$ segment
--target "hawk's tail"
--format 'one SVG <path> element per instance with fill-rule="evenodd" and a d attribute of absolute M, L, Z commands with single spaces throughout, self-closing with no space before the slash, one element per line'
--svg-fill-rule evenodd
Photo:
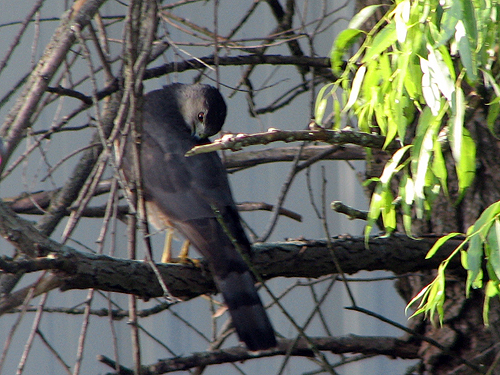
<path fill-rule="evenodd" d="M 222 294 L 227 305 L 235 328 L 240 339 L 245 343 L 249 350 L 254 351 L 269 349 L 277 345 L 273 328 L 254 285 L 254 280 L 249 270 L 244 270 L 238 269 L 228 273 L 222 278 L 216 276 L 216 281 L 219 289 Z"/>
<path fill-rule="evenodd" d="M 177 225 L 179 229 L 201 253 L 207 260 L 218 289 L 222 293 L 240 340 L 244 342 L 250 351 L 264 350 L 277 346 L 274 331 L 254 285 L 255 280 L 244 260 L 233 244 L 216 218 L 200 218 L 186 221 Z M 241 251 L 250 254 L 250 245 L 241 226 L 237 212 L 235 208 L 227 207 L 227 215 L 236 215 L 232 217 L 225 217 L 224 221 L 228 223 L 228 229 L 242 248 Z"/>

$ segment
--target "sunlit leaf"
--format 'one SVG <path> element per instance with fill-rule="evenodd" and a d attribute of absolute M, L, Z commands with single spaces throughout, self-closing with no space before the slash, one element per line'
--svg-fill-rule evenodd
<path fill-rule="evenodd" d="M 422 72 L 422 93 L 425 100 L 433 115 L 437 116 L 441 107 L 441 101 L 440 97 L 439 88 L 437 84 L 433 79 L 429 65 L 428 61 L 420 57 L 420 65 Z"/>
<path fill-rule="evenodd" d="M 381 30 L 374 38 L 366 53 L 362 60 L 363 63 L 368 62 L 372 59 L 376 58 L 384 51 L 397 41 L 397 37 L 396 28 L 394 23 L 390 23 Z"/>
<path fill-rule="evenodd" d="M 434 48 L 437 48 L 442 45 L 448 42 L 451 37 L 455 34 L 455 28 L 458 21 L 461 17 L 461 8 L 460 1 L 452 0 L 447 0 L 443 6 L 444 10 L 439 27 L 440 32 L 438 37 L 435 42 Z"/>
<path fill-rule="evenodd" d="M 375 5 L 371 5 L 367 6 L 362 9 L 353 17 L 349 23 L 348 28 L 351 29 L 357 29 L 363 26 L 366 21 L 375 13 L 378 8 L 385 6 L 382 4 L 377 4 Z"/>
<path fill-rule="evenodd" d="M 472 183 L 475 177 L 476 167 L 476 147 L 474 141 L 470 135 L 467 129 L 464 128 L 462 138 L 462 146 L 461 150 L 460 161 L 457 165 L 457 174 L 459 186 L 459 192 L 461 196 L 465 193 L 465 191 Z"/>
<path fill-rule="evenodd" d="M 405 42 L 408 29 L 407 22 L 408 24 L 410 13 L 410 9 L 411 5 L 409 0 L 402 0 L 397 6 L 394 11 L 394 19 L 396 27 L 397 40 L 401 43 Z"/>
<path fill-rule="evenodd" d="M 484 211 L 476 221 L 470 230 L 471 234 L 470 235 L 469 247 L 467 251 L 467 257 L 466 266 L 468 273 L 466 288 L 468 294 L 471 287 L 476 288 L 481 287 L 482 283 L 482 272 L 481 265 L 483 257 L 483 243 L 492 224 L 494 219 L 500 214 L 500 201 L 492 204 Z"/>
<path fill-rule="evenodd" d="M 450 70 L 444 61 L 441 53 L 439 50 L 435 50 L 428 44 L 428 66 L 431 82 L 436 84 L 441 92 L 446 98 L 450 103 L 452 99 L 452 95 L 455 90 L 455 86 L 451 74 Z"/>
<path fill-rule="evenodd" d="M 440 182 L 441 186 L 443 189 L 445 195 L 448 196 L 447 180 L 448 176 L 446 166 L 446 162 L 443 155 L 440 142 L 435 139 L 433 153 L 432 167 L 432 171 L 437 178 Z"/>
<path fill-rule="evenodd" d="M 434 142 L 439 124 L 438 118 L 431 114 L 430 109 L 426 107 L 420 117 L 415 138 L 414 139 L 414 148 L 412 151 L 412 172 L 414 180 L 415 200 L 417 217 L 422 218 L 423 217 L 425 197 L 424 188 L 429 185 L 427 180 L 428 176 L 427 176 L 430 166 L 430 162 L 434 146 Z"/>
<path fill-rule="evenodd" d="M 452 153 L 456 163 L 460 164 L 461 156 L 461 151 L 463 142 L 462 137 L 464 127 L 465 101 L 463 91 L 458 87 L 454 93 L 452 103 L 452 111 L 453 115 L 449 122 L 450 128 L 450 141 Z"/>
<path fill-rule="evenodd" d="M 365 245 L 368 246 L 368 239 L 372 229 L 375 223 L 378 219 L 381 213 L 381 209 L 383 202 L 382 191 L 383 193 L 383 188 L 381 184 L 377 184 L 377 185 L 373 194 L 370 201 L 370 205 L 367 217 L 367 223 L 365 227 Z"/>
<path fill-rule="evenodd" d="M 340 70 L 344 63 L 343 58 L 345 54 L 352 45 L 357 42 L 358 39 L 362 32 L 361 30 L 350 28 L 351 29 L 346 29 L 340 32 L 333 45 L 330 55 L 332 70 L 337 74 Z"/>
<path fill-rule="evenodd" d="M 454 232 L 449 234 L 438 239 L 436 242 L 428 252 L 426 255 L 425 259 L 428 259 L 432 257 L 439 249 L 442 245 L 450 239 L 455 237 L 458 236 L 463 235 L 460 233 Z"/>
<path fill-rule="evenodd" d="M 333 84 L 328 84 L 324 86 L 323 86 L 319 92 L 316 100 L 314 114 L 315 112 L 315 120 L 317 124 L 322 125 L 322 122 L 326 108 L 327 104 L 327 99 L 325 95 L 326 90 L 330 88 Z"/>
<path fill-rule="evenodd" d="M 462 15 L 461 19 L 463 23 L 467 35 L 471 41 L 478 41 L 478 26 L 476 20 L 476 13 L 474 7 L 474 1 L 468 0 L 460 0 L 462 8 Z M 474 48 L 475 51 L 475 45 Z"/>
<path fill-rule="evenodd" d="M 474 56 L 475 54 L 474 48 L 472 46 L 468 37 L 467 37 L 465 28 L 463 23 L 461 20 L 457 22 L 456 29 L 455 38 L 460 54 L 460 59 L 462 63 L 466 70 L 468 76 L 471 81 L 477 81 L 477 67 Z"/>
<path fill-rule="evenodd" d="M 353 80 L 351 90 L 348 101 L 344 109 L 343 108 L 343 112 L 347 112 L 354 104 L 358 98 L 358 97 L 361 87 L 366 70 L 366 66 L 362 65 L 358 70 Z"/>
<path fill-rule="evenodd" d="M 422 89 L 422 72 L 420 68 L 420 65 L 410 60 L 407 66 L 407 74 L 404 75 L 404 86 L 408 94 L 411 99 L 418 99 L 422 94 L 421 87 Z"/>
<path fill-rule="evenodd" d="M 407 145 L 395 152 L 392 158 L 388 161 L 380 178 L 376 186 L 370 202 L 370 205 L 367 217 L 367 224 L 365 228 L 365 244 L 367 244 L 369 234 L 371 233 L 373 226 L 380 216 L 382 212 L 381 212 L 387 203 L 387 192 L 391 193 L 389 184 L 392 179 L 393 175 L 397 172 L 400 167 L 400 163 L 406 152 L 413 145 Z M 391 203 L 392 205 L 392 198 Z"/>
<path fill-rule="evenodd" d="M 496 217 L 493 224 L 488 233 L 487 238 L 487 242 L 489 246 L 488 262 L 490 263 L 491 267 L 497 278 L 500 278 L 500 247 L 499 249 L 500 243 L 500 221 L 498 217 Z"/>
<path fill-rule="evenodd" d="M 393 203 L 393 197 L 391 191 L 388 189 L 386 189 L 383 194 L 382 217 L 386 233 L 391 233 L 396 227 L 396 212 L 395 207 Z"/>

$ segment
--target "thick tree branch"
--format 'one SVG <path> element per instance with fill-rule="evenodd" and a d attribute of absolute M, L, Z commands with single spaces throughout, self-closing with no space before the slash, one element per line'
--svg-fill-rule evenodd
<path fill-rule="evenodd" d="M 46 270 L 52 270 L 57 274 L 62 282 L 61 290 L 93 288 L 108 291 L 139 295 L 145 299 L 163 296 L 163 291 L 150 265 L 146 262 L 116 258 L 79 252 L 66 246 L 62 246 L 52 241 L 47 241 L 44 245 L 44 250 L 50 253 L 48 257 L 17 261 L 4 258 L 0 262 L 0 268 L 8 272 Z M 363 270 L 386 270 L 399 274 L 437 268 L 440 261 L 456 247 L 459 241 L 449 241 L 436 256 L 428 260 L 423 258 L 437 238 L 414 240 L 400 234 L 387 238 L 372 238 L 368 250 L 364 245 L 364 238 L 340 237 L 332 239 L 333 249 L 344 272 L 350 274 Z M 267 279 L 278 277 L 318 277 L 337 272 L 331 253 L 325 241 L 291 241 L 282 243 L 254 244 L 255 253 L 253 259 L 256 269 Z M 196 297 L 201 294 L 212 293 L 216 290 L 208 271 L 191 265 L 175 264 L 157 264 L 158 269 L 169 290 L 174 296 L 185 299 Z M 10 239 L 24 244 L 29 241 L 22 235 Z M 460 265 L 458 260 L 448 268 Z"/>
<path fill-rule="evenodd" d="M 277 348 L 256 353 L 249 352 L 245 347 L 236 347 L 206 352 L 193 353 L 189 356 L 162 360 L 156 363 L 143 367 L 141 374 L 146 375 L 154 375 L 178 371 L 185 371 L 195 367 L 243 361 L 253 359 L 282 355 L 286 355 L 296 340 L 280 340 Z M 352 335 L 343 337 L 331 337 L 309 338 L 320 351 L 328 351 L 335 354 L 356 353 L 371 355 L 387 355 L 393 357 L 405 359 L 413 359 L 418 358 L 418 351 L 419 347 L 417 342 L 406 341 L 393 337 L 359 336 Z M 305 340 L 299 340 L 291 352 L 294 356 L 307 355 L 308 346 Z M 99 356 L 98 360 L 115 369 L 116 363 L 107 357 Z M 133 372 L 125 368 L 121 368 L 119 374 L 133 374 Z"/>
<path fill-rule="evenodd" d="M 253 261 L 256 269 L 266 279 L 277 277 L 317 277 L 338 272 L 332 257 L 333 250 L 344 273 L 352 274 L 362 270 L 386 270 L 399 274 L 427 269 L 435 269 L 439 264 L 458 244 L 459 240 L 449 240 L 433 258 L 426 260 L 424 256 L 439 237 L 412 239 L 401 234 L 383 238 L 374 237 L 370 239 L 368 248 L 365 247 L 364 238 L 344 236 L 331 239 L 332 249 L 328 248 L 327 241 L 291 241 L 279 243 L 255 244 Z M 29 222 L 20 218 L 0 201 L 0 234 L 28 258 L 23 260 L 3 258 L 0 264 L 0 268 L 11 273 L 44 270 L 51 270 L 59 277 L 59 282 L 52 285 L 60 286 L 62 290 L 91 288 L 137 295 L 146 299 L 163 296 L 163 291 L 150 265 L 146 262 L 111 257 L 79 252 L 67 246 L 62 245 L 44 236 Z M 158 264 L 158 269 L 169 290 L 174 296 L 186 299 L 195 297 L 201 294 L 212 293 L 216 290 L 208 271 L 191 265 L 171 264 Z M 449 270 L 459 266 L 459 259 L 447 266 Z"/>

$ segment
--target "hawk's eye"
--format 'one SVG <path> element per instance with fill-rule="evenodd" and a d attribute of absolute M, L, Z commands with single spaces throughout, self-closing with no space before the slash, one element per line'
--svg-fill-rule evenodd
<path fill-rule="evenodd" d="M 199 112 L 197 116 L 197 117 L 199 121 L 199 122 L 203 122 L 204 120 L 204 116 L 205 116 L 204 112 Z"/>

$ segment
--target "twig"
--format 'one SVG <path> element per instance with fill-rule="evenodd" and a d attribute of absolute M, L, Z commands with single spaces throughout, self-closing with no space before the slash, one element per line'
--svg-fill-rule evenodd
<path fill-rule="evenodd" d="M 351 219 L 356 219 L 365 220 L 366 222 L 367 218 L 368 212 L 355 209 L 351 207 L 346 205 L 339 201 L 333 201 L 331 204 L 331 209 L 339 213 L 345 214 L 346 215 Z"/>
<path fill-rule="evenodd" d="M 351 310 L 360 312 L 373 317 L 384 322 L 404 331 L 410 334 L 414 337 L 418 339 L 426 342 L 442 350 L 444 354 L 448 355 L 456 359 L 467 366 L 481 374 L 485 374 L 485 370 L 479 367 L 467 360 L 456 354 L 456 352 L 451 349 L 444 346 L 435 340 L 431 338 L 424 335 L 420 334 L 414 330 L 409 328 L 372 311 L 356 306 L 346 307 L 347 310 Z"/>

